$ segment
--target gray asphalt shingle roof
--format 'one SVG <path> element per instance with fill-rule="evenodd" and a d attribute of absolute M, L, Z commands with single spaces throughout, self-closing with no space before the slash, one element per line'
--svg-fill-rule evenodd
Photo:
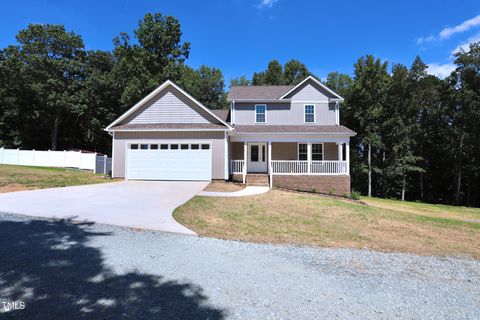
<path fill-rule="evenodd" d="M 113 127 L 109 129 L 113 131 L 116 130 L 138 130 L 159 129 L 191 129 L 193 132 L 196 129 L 227 129 L 227 127 L 223 125 L 219 124 L 207 123 L 150 123 L 146 124 L 124 124 Z"/>
<path fill-rule="evenodd" d="M 261 100 L 269 100 L 278 99 L 296 86 L 290 85 L 277 85 L 273 86 L 231 86 L 227 99 L 231 101 L 234 100 L 246 100 L 250 99 Z"/>
<path fill-rule="evenodd" d="M 301 133 L 324 134 L 345 134 L 356 135 L 356 132 L 342 125 L 238 125 L 234 126 L 235 132 L 239 134 L 246 133 Z"/>

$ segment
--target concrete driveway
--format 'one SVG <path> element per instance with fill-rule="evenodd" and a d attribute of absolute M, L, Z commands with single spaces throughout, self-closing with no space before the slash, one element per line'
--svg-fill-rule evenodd
<path fill-rule="evenodd" d="M 187 234 L 196 234 L 194 232 L 176 222 L 172 216 L 173 210 L 187 201 L 203 190 L 208 182 L 149 181 L 123 181 L 119 182 L 80 186 L 37 190 L 16 192 L 0 194 L 0 212 L 12 213 L 51 218 L 66 218 L 78 221 L 88 221 L 99 223 L 146 229 Z"/>

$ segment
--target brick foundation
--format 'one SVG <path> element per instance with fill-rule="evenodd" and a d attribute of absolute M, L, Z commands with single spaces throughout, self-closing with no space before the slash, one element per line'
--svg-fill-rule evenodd
<path fill-rule="evenodd" d="M 232 174 L 230 177 L 230 179 L 234 182 L 238 182 L 243 183 L 243 175 L 241 174 Z"/>
<path fill-rule="evenodd" d="M 273 175 L 273 186 L 289 189 L 304 191 L 311 191 L 342 196 L 350 194 L 350 176 L 346 175 L 277 175 Z"/>

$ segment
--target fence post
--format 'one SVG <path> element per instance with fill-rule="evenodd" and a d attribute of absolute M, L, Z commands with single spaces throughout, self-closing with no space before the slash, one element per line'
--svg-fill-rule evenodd
<path fill-rule="evenodd" d="M 50 152 L 50 148 L 48 151 L 48 167 L 52 166 L 51 165 L 51 162 L 50 157 L 51 159 Z"/>
<path fill-rule="evenodd" d="M 81 169 L 82 159 L 82 155 L 81 151 L 78 151 L 79 157 L 78 168 Z"/>
<path fill-rule="evenodd" d="M 33 149 L 32 152 L 32 165 L 35 166 L 35 149 Z"/>
<path fill-rule="evenodd" d="M 18 147 L 17 149 L 17 160 L 16 164 L 19 165 L 20 164 L 19 153 L 20 149 Z"/>
<path fill-rule="evenodd" d="M 104 175 L 107 175 L 107 155 L 104 155 Z"/>
<path fill-rule="evenodd" d="M 66 166 L 66 150 L 64 150 L 63 165 L 64 169 Z"/>
<path fill-rule="evenodd" d="M 3 163 L 4 151 L 4 147 L 2 147 L 1 150 L 1 162 L 0 163 L 4 164 Z"/>

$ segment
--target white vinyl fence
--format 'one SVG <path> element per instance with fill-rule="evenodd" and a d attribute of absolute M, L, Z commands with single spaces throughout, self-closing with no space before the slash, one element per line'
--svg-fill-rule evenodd
<path fill-rule="evenodd" d="M 111 170 L 111 158 L 109 158 L 105 155 L 97 155 L 97 153 L 83 153 L 80 151 L 46 151 L 30 150 L 10 149 L 0 148 L 0 164 L 22 165 L 29 166 L 60 167 L 71 168 L 75 168 L 87 170 L 92 170 L 94 173 L 109 174 Z"/>

